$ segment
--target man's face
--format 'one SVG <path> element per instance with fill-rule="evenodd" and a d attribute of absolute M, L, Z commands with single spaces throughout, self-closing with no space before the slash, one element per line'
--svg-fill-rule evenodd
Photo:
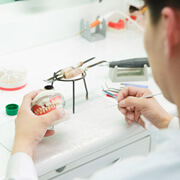
<path fill-rule="evenodd" d="M 150 12 L 148 8 L 147 9 L 145 17 L 145 28 L 144 43 L 148 56 L 153 75 L 156 82 L 162 91 L 165 97 L 172 102 L 173 101 L 170 95 L 170 90 L 168 89 L 170 80 L 169 81 L 168 72 L 168 66 L 166 62 L 167 58 L 165 54 L 165 49 L 164 45 L 165 39 L 165 33 L 164 29 L 165 29 L 163 21 L 163 19 L 160 19 L 158 23 L 155 26 L 152 22 Z"/>

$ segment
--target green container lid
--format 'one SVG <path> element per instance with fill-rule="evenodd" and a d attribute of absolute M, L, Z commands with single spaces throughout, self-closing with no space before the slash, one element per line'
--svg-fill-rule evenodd
<path fill-rule="evenodd" d="M 6 111 L 7 115 L 13 116 L 18 114 L 17 113 L 19 108 L 20 107 L 16 104 L 8 104 L 6 107 Z"/>

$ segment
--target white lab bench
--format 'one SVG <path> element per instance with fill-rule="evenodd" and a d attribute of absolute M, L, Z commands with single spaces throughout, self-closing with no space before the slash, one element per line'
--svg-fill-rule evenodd
<path fill-rule="evenodd" d="M 85 100 L 85 90 L 82 81 L 76 82 L 76 113 L 72 114 L 72 83 L 57 82 L 54 84 L 56 91 L 60 91 L 65 97 L 66 101 L 66 109 L 68 109 L 71 115 L 71 119 L 54 127 L 57 134 L 48 138 L 44 138 L 38 146 L 34 159 L 39 179 L 59 179 L 68 180 L 77 177 L 87 177 L 99 169 L 111 164 L 119 159 L 123 159 L 135 155 L 148 155 L 150 148 L 150 137 L 147 131 L 137 124 L 129 125 L 125 122 L 124 118 L 118 110 L 116 106 L 111 106 L 117 102 L 107 97 L 101 92 L 101 86 L 106 82 L 110 82 L 107 67 L 97 67 L 88 70 L 86 79 L 89 93 L 89 100 Z M 7 163 L 10 156 L 10 152 L 13 144 L 14 130 L 14 121 L 15 117 L 10 117 L 5 114 L 5 105 L 12 103 L 20 104 L 24 95 L 31 90 L 43 88 L 45 84 L 42 80 L 48 77 L 61 68 L 92 57 L 97 57 L 95 61 L 106 60 L 110 61 L 124 59 L 134 57 L 142 57 L 146 55 L 143 46 L 143 40 L 142 35 L 138 32 L 129 30 L 125 32 L 117 34 L 108 32 L 106 40 L 90 43 L 80 37 L 76 37 L 17 52 L 11 54 L 5 55 L 0 58 L 1 65 L 12 65 L 12 64 L 24 66 L 28 71 L 28 82 L 26 87 L 20 91 L 10 92 L 0 91 L 0 145 L 0 180 L 4 176 Z M 175 106 L 166 101 L 162 95 L 156 98 L 171 114 L 176 114 L 176 110 Z M 149 81 L 136 83 L 147 84 L 153 92 L 160 92 L 152 77 L 150 72 L 149 77 Z"/>

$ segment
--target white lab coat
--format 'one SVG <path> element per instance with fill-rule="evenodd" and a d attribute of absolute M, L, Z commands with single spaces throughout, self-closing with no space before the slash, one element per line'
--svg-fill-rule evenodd
<path fill-rule="evenodd" d="M 89 180 L 161 180 L 173 180 L 180 179 L 180 141 L 179 120 L 175 117 L 171 122 L 168 130 L 158 131 L 154 131 L 152 135 L 155 138 L 158 145 L 156 149 L 146 157 L 137 157 L 131 158 L 121 162 L 121 161 L 94 174 Z M 13 155 L 9 160 L 7 168 L 6 179 L 11 180 L 38 180 L 37 176 L 33 161 L 27 154 L 19 152 Z M 175 130 L 171 130 L 172 127 Z M 78 177 L 76 180 L 80 180 Z"/>

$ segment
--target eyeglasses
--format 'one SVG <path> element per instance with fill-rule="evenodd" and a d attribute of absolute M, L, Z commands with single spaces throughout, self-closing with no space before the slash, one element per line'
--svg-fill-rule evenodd
<path fill-rule="evenodd" d="M 142 8 L 138 8 L 134 6 L 130 5 L 129 8 L 129 13 L 134 13 L 136 11 L 141 11 L 142 13 L 143 14 L 144 14 L 146 10 L 146 6 L 145 6 Z"/>
<path fill-rule="evenodd" d="M 142 14 L 144 14 L 146 10 L 146 7 L 143 7 L 142 12 Z"/>

